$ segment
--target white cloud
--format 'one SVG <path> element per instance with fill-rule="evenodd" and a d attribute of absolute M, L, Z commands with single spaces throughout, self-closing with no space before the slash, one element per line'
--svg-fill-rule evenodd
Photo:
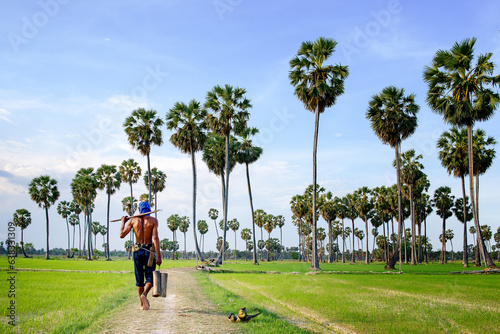
<path fill-rule="evenodd" d="M 10 112 L 2 108 L 0 108 L 0 121 L 4 121 L 7 122 L 12 123 L 12 122 L 8 116 L 10 115 Z"/>

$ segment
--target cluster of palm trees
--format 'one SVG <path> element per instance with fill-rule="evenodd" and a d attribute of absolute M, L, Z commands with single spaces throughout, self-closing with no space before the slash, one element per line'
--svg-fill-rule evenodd
<path fill-rule="evenodd" d="M 493 76 L 494 64 L 491 60 L 492 54 L 479 55 L 474 64 L 474 46 L 477 39 L 473 38 L 455 44 L 449 51 L 439 50 L 434 57 L 431 65 L 425 67 L 423 77 L 428 86 L 427 103 L 433 111 L 443 116 L 444 121 L 453 126 L 456 133 L 465 128 L 467 133 L 466 151 L 455 157 L 447 150 L 457 143 L 450 141 L 439 146 L 442 150 L 440 156 L 443 166 L 456 176 L 469 175 L 470 194 L 473 220 L 477 232 L 477 241 L 479 252 L 487 268 L 495 266 L 486 249 L 479 225 L 478 198 L 478 175 L 484 172 L 491 163 L 494 151 L 488 156 L 486 147 L 495 140 L 485 139 L 484 133 L 482 142 L 473 139 L 473 126 L 475 122 L 489 119 L 499 103 L 499 94 L 490 88 L 500 84 L 500 75 Z M 319 207 L 317 199 L 323 189 L 317 189 L 316 178 L 316 157 L 319 116 L 326 108 L 334 104 L 337 96 L 344 92 L 344 80 L 348 74 L 348 68 L 340 65 L 324 65 L 325 60 L 331 56 L 337 43 L 333 39 L 320 38 L 313 42 L 303 42 L 296 55 L 290 62 L 290 80 L 295 89 L 295 95 L 303 102 L 306 109 L 315 113 L 315 124 L 313 148 L 313 182 L 304 195 L 297 195 L 292 198 L 291 205 L 299 230 L 299 245 L 306 246 L 302 236 L 310 235 L 307 229 L 311 228 L 311 270 L 318 270 L 317 237 L 317 219 Z M 366 116 L 378 138 L 384 143 L 392 147 L 395 151 L 397 213 L 395 217 L 398 224 L 396 247 L 386 262 L 386 268 L 394 269 L 397 258 L 401 263 L 401 249 L 404 215 L 402 182 L 407 186 L 406 195 L 410 202 L 409 208 L 412 230 L 412 263 L 417 260 L 416 247 L 415 227 L 422 213 L 415 204 L 426 199 L 424 192 L 429 186 L 429 182 L 422 171 L 423 167 L 419 161 L 422 157 L 413 150 L 400 154 L 402 141 L 414 133 L 418 124 L 416 116 L 420 108 L 415 102 L 415 94 L 406 94 L 403 88 L 388 86 L 370 99 Z M 357 214 L 365 223 L 365 231 L 368 231 L 367 222 L 369 209 L 371 205 L 366 191 L 358 190 L 358 201 L 354 200 L 355 194 L 351 194 L 352 200 L 347 197 L 346 207 L 350 208 L 344 217 L 353 217 Z M 329 226 L 330 255 L 332 244 L 331 214 L 326 213 Z M 466 236 L 467 212 L 463 204 L 464 240 Z M 465 187 L 462 181 L 463 203 L 466 203 Z M 447 214 L 440 213 L 445 221 Z M 366 263 L 369 259 L 367 245 Z M 476 176 L 476 190 L 474 186 L 474 176 Z M 481 170 L 476 165 L 487 168 Z M 303 219 L 309 224 L 302 224 Z M 469 266 L 465 259 L 464 266 Z"/>
<path fill-rule="evenodd" d="M 285 223 L 285 218 L 281 215 L 277 215 L 267 214 L 262 208 L 254 211 L 254 217 L 255 225 L 261 229 L 261 236 L 257 243 L 257 249 L 260 250 L 260 259 L 263 260 L 263 249 L 267 249 L 267 260 L 269 261 L 271 252 L 279 253 L 282 249 L 282 228 Z M 224 229 L 233 231 L 234 235 L 234 257 L 237 258 L 237 233 L 240 228 L 240 222 L 235 218 L 228 221 L 225 227 L 224 220 L 220 220 L 217 229 L 218 210 L 212 207 L 208 212 L 209 217 L 214 220 L 215 230 L 217 234 L 216 248 L 220 253 L 223 242 L 223 237 L 219 235 L 219 229 L 224 232 Z M 184 234 L 184 258 L 187 258 L 186 245 L 186 233 L 190 226 L 189 218 L 185 216 L 180 216 L 177 214 L 172 214 L 167 220 L 167 225 L 172 233 L 172 242 L 178 244 L 176 233 L 177 229 Z M 251 241 L 253 234 L 252 229 L 245 228 L 241 230 L 240 238 L 245 241 L 245 249 L 249 251 L 253 251 L 255 242 Z M 203 245 L 201 251 L 204 252 L 204 235 L 209 231 L 209 226 L 205 220 L 199 220 L 197 226 L 198 231 L 200 235 L 199 243 Z M 280 239 L 271 238 L 272 231 L 279 226 L 280 229 Z M 264 242 L 263 233 L 264 229 L 268 234 L 268 238 Z M 229 251 L 229 243 L 225 240 L 225 251 Z M 174 250 L 174 244 L 170 247 L 165 246 L 165 250 Z M 167 238 L 163 240 L 166 243 L 170 242 Z"/>
<path fill-rule="evenodd" d="M 344 82 L 350 72 L 347 66 L 326 64 L 327 59 L 334 53 L 337 42 L 332 39 L 320 37 L 314 42 L 303 42 L 296 55 L 290 62 L 289 78 L 296 96 L 304 105 L 305 109 L 315 114 L 315 125 L 313 142 L 313 181 L 304 194 L 293 196 L 291 203 L 295 223 L 298 227 L 302 255 L 311 260 L 311 270 L 319 270 L 318 243 L 327 238 L 329 261 L 332 260 L 335 217 L 351 219 L 353 237 L 366 238 L 366 251 L 365 262 L 369 263 L 368 238 L 368 222 L 382 225 L 395 219 L 397 223 L 396 243 L 391 254 L 385 253 L 386 267 L 394 269 L 398 258 L 400 262 L 405 217 L 411 217 L 412 264 L 421 258 L 419 251 L 422 240 L 417 237 L 417 230 L 427 215 L 432 202 L 445 222 L 448 215 L 444 198 L 449 195 L 444 189 L 431 200 L 426 192 L 430 185 L 420 161 L 423 157 L 412 150 L 401 153 L 401 143 L 414 133 L 418 124 L 417 115 L 420 108 L 415 102 L 415 94 L 406 94 L 403 88 L 388 86 L 370 99 L 366 115 L 376 136 L 395 150 L 396 186 L 371 190 L 364 187 L 340 199 L 326 192 L 317 185 L 317 146 L 320 114 L 335 104 L 337 99 L 344 91 Z M 236 163 L 245 164 L 252 221 L 253 264 L 258 264 L 255 225 L 262 224 L 253 206 L 248 166 L 261 157 L 262 149 L 253 145 L 251 138 L 259 130 L 248 126 L 249 110 L 252 106 L 244 88 L 217 85 L 207 93 L 203 104 L 193 99 L 187 103 L 177 102 L 167 113 L 165 123 L 154 110 L 136 109 L 123 123 L 130 144 L 147 158 L 147 200 L 152 204 L 158 192 L 164 189 L 166 176 L 150 166 L 151 146 L 163 144 L 161 127 L 166 124 L 167 129 L 173 132 L 170 138 L 172 144 L 191 157 L 193 176 L 193 232 L 197 258 L 203 260 L 198 243 L 196 213 L 197 178 L 195 153 L 203 150 L 203 160 L 211 171 L 221 178 L 223 216 L 221 245 L 226 245 L 226 232 L 231 224 L 228 219 L 229 176 Z M 491 53 L 479 55 L 474 63 L 474 46 L 477 39 L 473 38 L 455 44 L 450 50 L 438 50 L 430 65 L 425 67 L 423 77 L 428 86 L 427 103 L 433 111 L 443 116 L 444 121 L 452 126 L 451 131 L 443 133 L 438 145 L 440 152 L 439 158 L 448 172 L 462 179 L 462 220 L 466 242 L 467 221 L 472 217 L 477 235 L 477 246 L 480 256 L 476 256 L 476 263 L 482 259 L 487 267 L 495 266 L 487 250 L 479 222 L 479 176 L 491 165 L 495 152 L 491 147 L 496 142 L 481 130 L 473 130 L 475 123 L 489 119 L 500 102 L 499 94 L 491 89 L 500 84 L 500 76 L 493 75 L 494 66 Z M 131 186 L 139 180 L 141 172 L 137 163 L 131 159 L 123 162 L 120 167 L 103 165 L 95 173 L 92 167 L 79 169 L 71 185 L 73 198 L 84 212 L 88 258 L 92 254 L 91 231 L 93 203 L 98 189 L 106 190 L 108 197 L 108 225 L 110 197 L 119 187 L 121 182 L 129 183 L 131 191 L 130 198 L 121 202 L 130 216 L 137 209 Z M 29 191 L 32 199 L 46 211 L 47 231 L 47 259 L 49 247 L 49 227 L 48 210 L 59 197 L 56 181 L 45 175 L 32 180 Z M 472 213 L 468 212 L 464 179 L 469 175 L 469 193 Z M 328 233 L 316 227 L 320 213 L 328 223 Z M 353 226 L 356 216 L 364 222 L 364 235 Z M 384 193 L 392 188 L 391 203 L 384 206 Z M 215 263 L 222 264 L 226 247 L 221 247 Z M 61 209 L 67 219 L 69 249 L 69 220 L 67 210 Z M 343 237 L 347 229 L 342 226 Z M 464 258 L 464 267 L 469 265 Z"/>
<path fill-rule="evenodd" d="M 203 158 L 210 171 L 221 178 L 222 187 L 224 226 L 222 238 L 225 242 L 228 223 L 227 214 L 229 183 L 229 174 L 236 163 L 245 164 L 252 216 L 253 210 L 248 165 L 256 161 L 262 155 L 262 148 L 253 145 L 251 138 L 259 130 L 247 126 L 251 104 L 245 96 L 245 89 L 228 85 L 217 86 L 207 93 L 206 102 L 202 104 L 194 99 L 188 103 L 178 102 L 167 113 L 165 123 L 157 114 L 156 110 L 146 110 L 142 108 L 135 110 L 125 120 L 123 124 L 130 145 L 147 158 L 147 170 L 144 179 L 149 191 L 147 196 L 140 197 L 157 207 L 153 201 L 165 187 L 166 175 L 155 167 L 151 169 L 150 154 L 152 145 L 162 146 L 163 141 L 161 127 L 166 123 L 167 129 L 173 131 L 170 142 L 184 153 L 190 154 L 193 172 L 193 228 L 196 253 L 199 259 L 203 260 L 198 244 L 196 232 L 196 192 L 197 186 L 195 153 L 203 149 Z M 93 203 L 99 189 L 106 190 L 108 197 L 107 231 L 109 231 L 109 218 L 110 196 L 118 190 L 122 182 L 130 184 L 130 196 L 122 200 L 123 209 L 130 217 L 137 210 L 137 202 L 133 195 L 133 184 L 138 182 L 142 172 L 137 162 L 132 159 L 127 159 L 118 167 L 104 164 L 94 172 L 93 168 L 83 168 L 78 171 L 71 184 L 74 207 L 85 214 L 84 251 L 91 260 L 92 249 L 91 234 Z M 34 179 L 30 185 L 30 192 L 32 199 L 45 209 L 47 225 L 47 249 L 46 258 L 49 258 L 49 227 L 48 210 L 58 199 L 57 181 L 46 175 Z M 70 245 L 69 228 L 70 221 L 80 221 L 70 219 L 69 203 L 65 202 L 61 207 L 61 214 L 66 220 L 68 227 L 68 250 Z M 224 249 L 222 247 L 216 263 L 221 264 L 224 257 Z M 185 217 L 185 224 L 178 227 L 182 230 L 184 225 L 186 232 L 190 221 Z M 106 247 L 109 260 L 109 233 Z M 255 254 L 253 262 L 257 263 Z"/>

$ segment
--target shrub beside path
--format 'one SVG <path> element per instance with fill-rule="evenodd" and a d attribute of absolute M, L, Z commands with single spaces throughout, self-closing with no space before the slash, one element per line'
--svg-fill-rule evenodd
<path fill-rule="evenodd" d="M 161 270 L 168 273 L 167 298 L 154 298 L 149 295 L 150 311 L 139 310 L 140 303 L 137 295 L 134 304 L 128 305 L 126 309 L 117 316 L 109 321 L 101 331 L 103 333 L 203 333 L 234 333 L 242 331 L 237 324 L 230 323 L 226 314 L 218 313 L 215 306 L 206 298 L 193 275 L 194 269 L 181 268 L 177 269 Z M 130 287 L 135 290 L 135 286 Z"/>

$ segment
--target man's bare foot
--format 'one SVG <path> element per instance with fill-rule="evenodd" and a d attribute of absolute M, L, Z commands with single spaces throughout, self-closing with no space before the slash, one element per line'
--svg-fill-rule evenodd
<path fill-rule="evenodd" d="M 149 310 L 149 303 L 146 296 L 143 293 L 140 298 L 141 298 L 142 305 L 142 309 L 145 310 Z"/>

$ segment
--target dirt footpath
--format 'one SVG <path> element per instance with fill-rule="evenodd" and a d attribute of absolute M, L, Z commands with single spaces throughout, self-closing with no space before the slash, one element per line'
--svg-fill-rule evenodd
<path fill-rule="evenodd" d="M 215 307 L 201 292 L 196 280 L 193 276 L 194 269 L 170 269 L 161 271 L 168 273 L 167 298 L 153 298 L 149 293 L 150 310 L 146 311 L 139 310 L 140 303 L 138 296 L 135 304 L 131 304 L 118 317 L 111 320 L 107 325 L 103 333 L 203 333 L 235 333 L 239 329 L 234 324 L 229 322 L 227 315 L 218 313 Z"/>

